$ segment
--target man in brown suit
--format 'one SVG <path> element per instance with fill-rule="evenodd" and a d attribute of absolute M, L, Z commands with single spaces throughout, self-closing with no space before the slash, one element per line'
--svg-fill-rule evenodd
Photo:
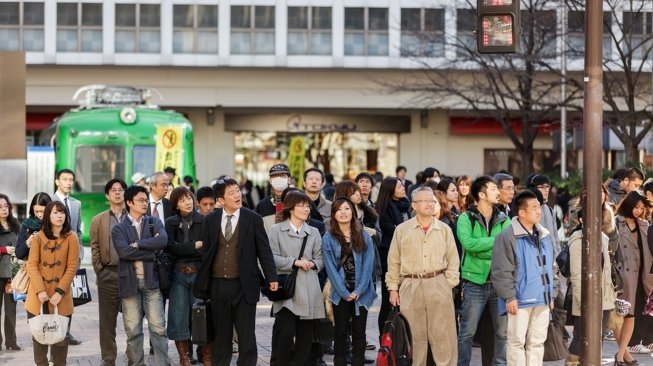
<path fill-rule="evenodd" d="M 120 308 L 121 301 L 118 295 L 118 276 L 117 267 L 119 259 L 113 244 L 111 236 L 111 229 L 121 221 L 126 212 L 124 205 L 124 190 L 128 187 L 124 181 L 114 178 L 105 185 L 105 194 L 111 208 L 93 217 L 90 228 L 90 235 L 93 267 L 97 277 L 99 312 L 99 329 L 102 366 L 114 366 L 117 355 L 116 336 L 116 328 L 117 318 Z"/>

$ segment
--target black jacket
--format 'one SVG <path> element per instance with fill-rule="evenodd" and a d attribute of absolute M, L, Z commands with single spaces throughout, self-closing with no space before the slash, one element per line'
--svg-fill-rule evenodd
<path fill-rule="evenodd" d="M 162 198 L 161 203 L 163 207 L 164 216 L 164 220 L 161 220 L 163 224 L 163 222 L 173 215 L 171 208 L 170 200 L 166 198 Z M 148 201 L 147 215 L 152 217 L 151 212 L 151 206 L 149 202 Z"/>
<path fill-rule="evenodd" d="M 380 247 L 390 247 L 396 226 L 404 222 L 403 213 L 399 206 L 409 208 L 408 200 L 405 198 L 398 202 L 392 199 L 384 212 L 379 212 L 379 224 L 382 234 Z"/>
<path fill-rule="evenodd" d="M 259 263 L 268 282 L 277 282 L 277 276 L 275 263 L 263 222 L 262 217 L 252 210 L 245 208 L 241 208 L 237 226 L 239 234 L 238 248 L 239 252 L 239 259 L 240 281 L 245 300 L 249 304 L 254 304 L 259 301 L 262 278 L 259 268 Z M 210 287 L 214 260 L 217 253 L 218 243 L 218 235 L 222 235 L 221 230 L 221 224 L 223 209 L 219 209 L 205 217 L 201 237 L 204 244 L 202 248 L 203 260 L 194 285 L 193 292 L 195 297 L 204 300 L 210 299 Z"/>
<path fill-rule="evenodd" d="M 181 215 L 175 215 L 166 219 L 165 227 L 168 237 L 168 241 L 166 251 L 174 257 L 175 263 L 181 264 L 182 263 L 187 264 L 194 263 L 199 269 L 202 259 L 202 255 L 200 251 L 195 249 L 195 242 L 200 240 L 202 231 L 204 217 L 196 211 L 192 212 L 191 225 L 189 231 L 189 241 L 184 243 L 184 232 L 181 226 L 182 220 Z"/>

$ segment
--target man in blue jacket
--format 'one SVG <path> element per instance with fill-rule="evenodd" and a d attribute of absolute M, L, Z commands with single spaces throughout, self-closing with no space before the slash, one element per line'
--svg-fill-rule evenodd
<path fill-rule="evenodd" d="M 164 249 L 167 244 L 167 235 L 163 224 L 160 220 L 147 215 L 148 205 L 148 198 L 146 188 L 139 186 L 131 186 L 124 192 L 124 200 L 128 209 L 128 214 L 124 216 L 119 224 L 115 225 L 111 231 L 114 246 L 119 257 L 118 270 L 119 275 L 118 294 L 121 299 L 124 327 L 128 338 L 127 342 L 128 358 L 133 361 L 134 366 L 144 366 L 143 338 L 143 313 L 147 320 L 152 345 L 154 352 L 154 365 L 168 366 L 171 362 L 168 356 L 168 345 L 164 317 L 164 299 L 159 287 L 158 273 L 155 266 L 155 252 Z"/>
<path fill-rule="evenodd" d="M 541 217 L 541 207 L 536 195 L 530 191 L 524 191 L 515 197 L 514 206 L 518 215 L 512 219 L 511 225 L 502 231 L 496 238 L 492 254 L 491 269 L 493 284 L 499 298 L 499 310 L 508 317 L 506 354 L 508 366 L 531 366 L 542 365 L 544 352 L 544 343 L 547 337 L 550 309 L 553 305 L 552 297 L 553 285 L 553 245 L 548 231 L 539 224 Z"/>

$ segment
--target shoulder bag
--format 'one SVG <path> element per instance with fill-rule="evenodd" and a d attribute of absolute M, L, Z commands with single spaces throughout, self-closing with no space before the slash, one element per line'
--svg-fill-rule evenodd
<path fill-rule="evenodd" d="M 278 280 L 279 286 L 277 291 L 271 291 L 266 282 L 261 289 L 262 294 L 267 297 L 271 301 L 279 301 L 289 299 L 293 297 L 295 292 L 296 279 L 298 271 L 298 268 L 293 265 L 293 268 L 290 274 L 278 274 Z M 302 246 L 298 257 L 298 261 L 302 258 L 309 235 L 306 235 L 303 240 Z"/>

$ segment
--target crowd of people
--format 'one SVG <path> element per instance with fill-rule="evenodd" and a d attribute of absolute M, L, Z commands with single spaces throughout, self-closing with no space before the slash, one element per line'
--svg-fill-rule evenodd
<path fill-rule="evenodd" d="M 174 341 L 180 364 L 229 365 L 235 352 L 240 366 L 257 364 L 256 307 L 263 286 L 271 292 L 284 291 L 282 279 L 295 272 L 294 293 L 273 302 L 270 315 L 274 317 L 270 365 L 324 365 L 324 353 L 333 354 L 335 366 L 373 364 L 364 353 L 376 347 L 366 341 L 367 315 L 380 292 L 381 304 L 377 325 L 381 334 L 390 311 L 398 306 L 411 327 L 414 365 L 470 365 L 473 343 L 481 345 L 483 365 L 541 365 L 550 318 L 574 327 L 566 365 L 577 366 L 581 341 L 581 262 L 584 189 L 578 198 L 552 192 L 552 182 L 546 175 L 533 173 L 523 182 L 506 172 L 476 177 L 447 177 L 431 166 L 418 174 L 415 185 L 406 179 L 406 167 L 397 166 L 396 175 L 384 178 L 364 172 L 337 183 L 317 167 L 304 171 L 302 189 L 293 186 L 289 166 L 275 163 L 269 170 L 269 194 L 256 202 L 251 196 L 252 186 L 222 175 L 209 186 L 193 189 L 192 180 L 173 189 L 174 170 L 132 177 L 132 186 L 117 177 L 105 183 L 108 208 L 93 218 L 90 228 L 92 262 L 97 278 L 102 365 L 115 365 L 117 355 L 116 332 L 118 315 L 121 311 L 127 338 L 126 352 L 130 365 L 144 366 L 143 318 L 147 320 L 151 351 L 156 365 L 169 365 L 168 340 Z M 636 168 L 618 170 L 603 186 L 602 242 L 593 244 L 602 252 L 603 335 L 613 331 L 619 347 L 615 366 L 637 365 L 631 354 L 653 352 L 653 319 L 643 313 L 653 284 L 653 181 Z M 12 256 L 25 261 L 30 283 L 25 303 L 28 318 L 57 309 L 59 314 L 71 318 L 74 310 L 71 283 L 81 262 L 81 203 L 69 195 L 75 181 L 73 171 L 66 169 L 56 172 L 56 193 L 36 193 L 29 206 L 29 217 L 20 224 L 13 216 L 10 198 L 0 193 L 0 282 L 6 290 L 0 300 L 4 308 L 4 343 L 7 350 L 20 350 L 15 335 L 16 303 L 11 294 Z M 191 341 L 191 309 L 200 302 L 209 302 L 215 339 L 196 347 Z M 80 344 L 71 334 L 63 341 L 49 347 L 32 340 L 35 365 L 65 365 L 69 344 Z M 170 286 L 162 289 L 157 266 L 164 254 L 170 259 Z M 569 273 L 563 278 L 554 261 L 563 248 L 570 254 Z"/>

